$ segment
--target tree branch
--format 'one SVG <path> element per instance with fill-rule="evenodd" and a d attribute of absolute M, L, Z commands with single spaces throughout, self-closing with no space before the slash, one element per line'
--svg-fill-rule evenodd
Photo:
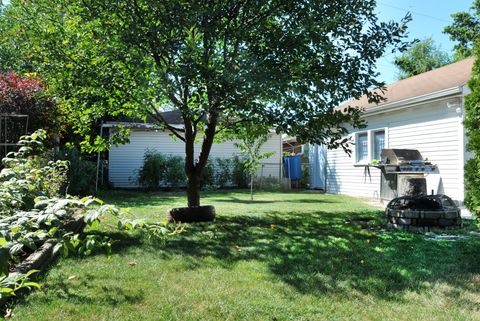
<path fill-rule="evenodd" d="M 153 104 L 154 103 L 149 102 L 149 104 L 152 108 L 153 112 L 147 109 L 147 113 L 156 120 L 160 122 L 163 125 L 170 131 L 178 138 L 184 142 L 186 141 L 185 137 L 184 137 L 178 132 L 185 132 L 185 130 L 179 129 L 174 127 L 169 124 L 168 123 L 160 112 L 158 112 Z"/>

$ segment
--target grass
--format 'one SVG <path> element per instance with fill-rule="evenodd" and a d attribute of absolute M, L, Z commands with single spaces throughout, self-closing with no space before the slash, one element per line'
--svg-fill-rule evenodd
<path fill-rule="evenodd" d="M 259 193 L 251 203 L 246 192 L 209 193 L 202 203 L 216 205 L 218 218 L 216 222 L 189 225 L 184 233 L 169 238 L 166 243 L 147 240 L 138 234 L 127 236 L 106 229 L 101 232 L 110 234 L 117 239 L 113 256 L 109 259 L 101 253 L 82 259 L 75 258 L 61 259 L 41 278 L 42 289 L 30 294 L 14 308 L 16 320 L 480 320 L 480 238 L 473 236 L 468 240 L 452 241 L 428 241 L 420 234 L 396 232 L 374 232 L 363 227 L 367 224 L 380 227 L 383 213 L 354 198 L 313 193 Z M 161 193 L 116 192 L 104 195 L 105 200 L 130 209 L 133 215 L 154 220 L 162 219 L 167 208 L 184 205 L 184 196 Z"/>

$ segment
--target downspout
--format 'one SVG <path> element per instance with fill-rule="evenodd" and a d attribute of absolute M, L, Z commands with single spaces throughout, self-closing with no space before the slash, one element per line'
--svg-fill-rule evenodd
<path fill-rule="evenodd" d="M 323 170 L 324 172 L 324 192 L 327 193 L 327 176 L 328 170 L 327 172 L 328 162 L 328 149 L 325 145 L 325 154 L 324 152 L 325 158 L 324 163 L 325 165 Z"/>

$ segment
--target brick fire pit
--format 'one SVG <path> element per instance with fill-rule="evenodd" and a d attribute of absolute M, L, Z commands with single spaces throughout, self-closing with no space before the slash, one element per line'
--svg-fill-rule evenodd
<path fill-rule="evenodd" d="M 460 214 L 460 210 L 448 195 L 439 195 L 413 196 L 405 196 L 393 199 L 387 206 L 386 210 L 387 222 L 387 226 L 391 228 L 409 231 L 429 231 L 433 229 L 439 229 L 462 227 L 462 222 Z"/>

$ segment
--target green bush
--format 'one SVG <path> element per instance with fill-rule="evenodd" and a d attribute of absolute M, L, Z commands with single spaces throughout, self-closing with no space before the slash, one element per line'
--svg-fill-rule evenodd
<path fill-rule="evenodd" d="M 138 172 L 137 181 L 141 186 L 147 189 L 151 190 L 158 189 L 161 181 L 165 174 L 167 164 L 165 156 L 155 150 L 147 150 L 144 155 L 143 163 Z"/>
<path fill-rule="evenodd" d="M 86 159 L 75 146 L 71 147 L 66 147 L 58 151 L 55 158 L 69 162 L 68 168 L 67 177 L 70 184 L 68 185 L 67 192 L 72 195 L 85 195 L 92 194 L 95 188 L 96 180 L 96 162 Z"/>
<path fill-rule="evenodd" d="M 24 288 L 38 287 L 38 284 L 27 280 L 35 270 L 30 271 L 24 275 L 9 272 L 14 271 L 14 265 L 36 250 L 46 242 L 54 243 L 53 253 L 84 256 L 92 254 L 96 249 L 104 248 L 110 256 L 112 240 L 109 236 L 89 232 L 108 215 L 118 220 L 116 225 L 122 233 L 138 229 L 149 237 L 162 238 L 182 230 L 171 229 L 162 222 L 146 223 L 141 219 L 131 220 L 127 215 L 111 205 L 106 205 L 100 200 L 89 196 L 81 199 L 69 196 L 64 198 L 59 195 L 60 188 L 66 183 L 68 165 L 68 161 L 49 161 L 51 154 L 46 151 L 43 143 L 46 138 L 46 132 L 40 129 L 31 135 L 22 137 L 18 143 L 22 147 L 16 152 L 9 153 L 3 160 L 4 167 L 0 172 L 0 233 L 1 237 L 0 252 L 0 299 L 4 299 L 15 295 L 15 291 Z M 81 215 L 86 227 L 81 234 L 71 231 L 69 225 Z"/>
<path fill-rule="evenodd" d="M 202 188 L 209 187 L 207 188 L 212 189 L 212 187 L 215 187 L 215 168 L 214 164 L 210 159 L 205 166 L 201 183 Z"/>
<path fill-rule="evenodd" d="M 174 188 L 182 187 L 186 185 L 186 178 L 184 170 L 184 160 L 181 156 L 164 155 L 155 150 L 147 150 L 144 155 L 143 163 L 138 172 L 137 178 L 136 179 L 139 185 L 147 189 L 152 190 L 158 189 L 162 186 Z"/>
<path fill-rule="evenodd" d="M 480 207 L 480 176 L 478 162 L 477 158 L 473 158 L 468 160 L 465 166 L 465 187 L 466 191 L 465 200 L 465 204 L 469 209 L 473 211 Z"/>
<path fill-rule="evenodd" d="M 254 185 L 257 190 L 272 191 L 288 191 L 289 189 L 289 185 L 290 183 L 288 179 L 280 179 L 276 177 L 254 177 Z"/>
<path fill-rule="evenodd" d="M 167 187 L 176 188 L 185 187 L 187 183 L 184 167 L 184 161 L 183 157 L 170 155 L 165 155 L 155 150 L 147 150 L 144 155 L 143 163 L 138 172 L 135 181 L 141 186 L 150 190 L 154 190 L 162 187 Z M 203 174 L 201 185 L 203 189 L 210 189 L 223 188 L 230 185 L 242 188 L 248 187 L 248 176 L 245 172 L 244 162 L 240 157 L 235 156 L 231 158 L 215 158 L 208 161 Z"/>
<path fill-rule="evenodd" d="M 229 183 L 232 184 L 232 161 L 231 159 L 221 158 L 216 158 L 214 162 L 215 162 L 216 180 L 216 185 L 222 188 L 228 185 Z"/>
<path fill-rule="evenodd" d="M 472 153 L 472 158 L 466 163 L 465 170 L 465 187 L 466 191 L 465 200 L 465 204 L 470 210 L 475 211 L 480 207 L 480 123 L 480 65 L 478 57 L 472 71 L 472 77 L 468 84 L 471 90 L 470 94 L 465 97 L 465 113 L 464 124 L 468 140 L 467 147 Z M 474 45 L 475 51 L 475 56 L 480 57 L 480 42 L 478 42 Z"/>
<path fill-rule="evenodd" d="M 174 188 L 178 188 L 186 185 L 186 180 L 184 160 L 181 156 L 166 156 L 165 159 L 165 171 L 163 177 L 164 183 L 170 187 Z"/>
<path fill-rule="evenodd" d="M 245 167 L 243 159 L 237 156 L 235 156 L 231 159 L 232 163 L 232 168 L 231 177 L 233 185 L 238 187 L 240 188 L 244 188 L 248 187 L 249 182 L 249 178 L 245 170 Z"/>
<path fill-rule="evenodd" d="M 46 138 L 46 134 L 45 130 L 39 130 L 31 135 L 22 137 L 18 143 L 21 146 L 17 152 L 11 152 L 2 160 L 4 168 L 0 171 L 0 212 L 4 215 L 13 214 L 15 210 L 32 208 L 34 203 L 35 198 L 43 196 L 48 197 L 54 197 L 59 196 L 61 190 L 67 181 L 67 175 L 68 163 L 64 161 L 49 161 L 43 142 Z"/>

